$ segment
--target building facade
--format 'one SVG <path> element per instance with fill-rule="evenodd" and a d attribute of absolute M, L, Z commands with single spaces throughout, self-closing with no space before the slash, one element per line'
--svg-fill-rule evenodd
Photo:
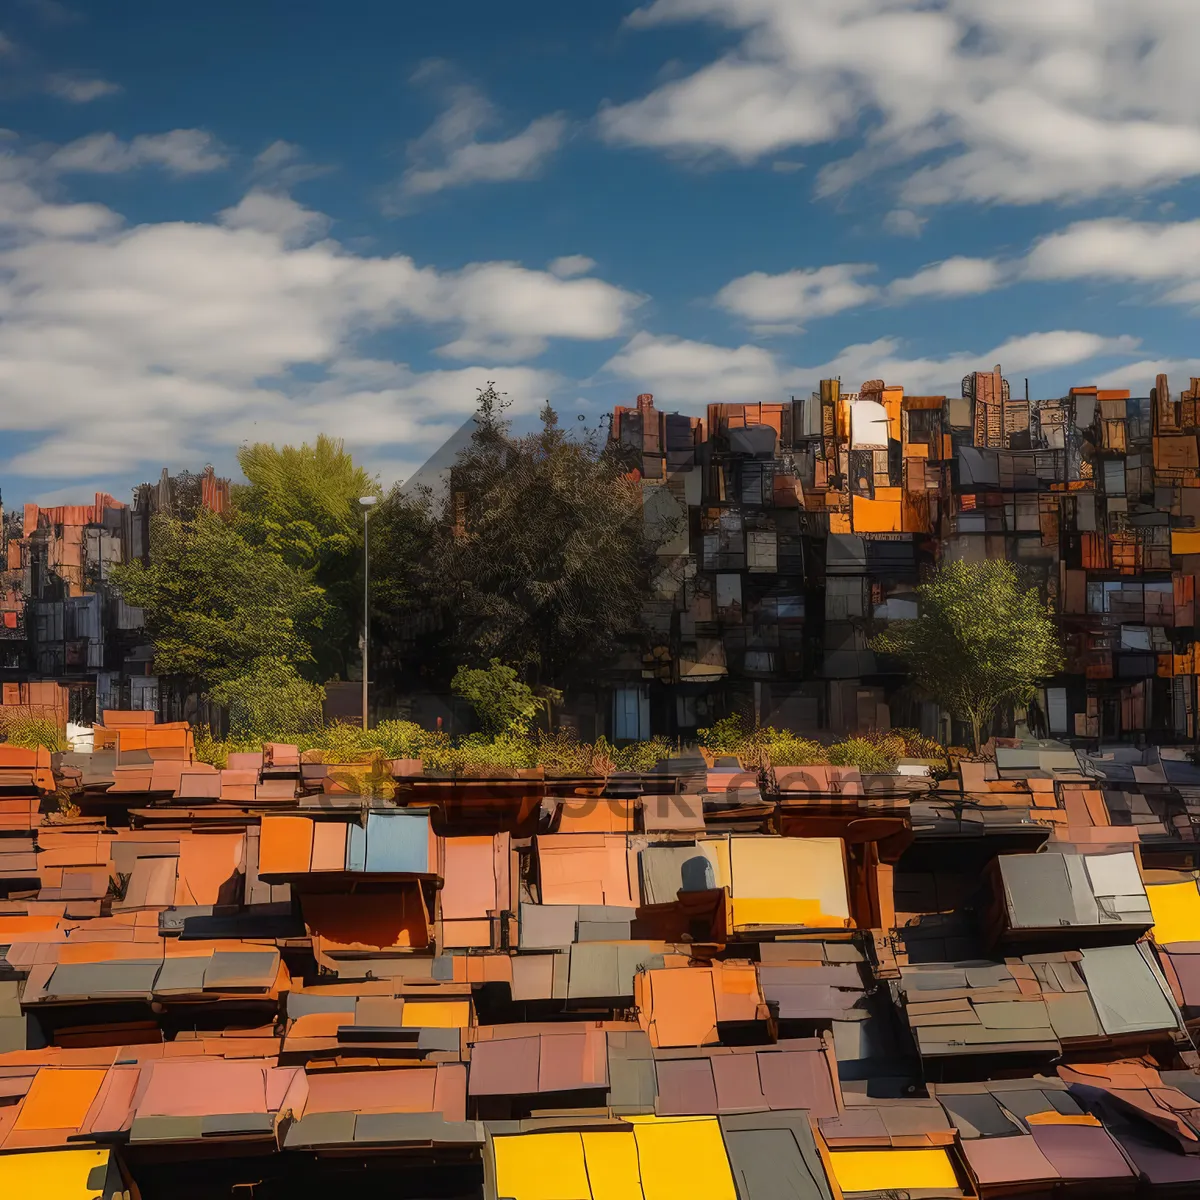
<path fill-rule="evenodd" d="M 896 664 L 878 661 L 868 642 L 887 621 L 916 615 L 915 586 L 943 560 L 1009 558 L 1042 590 L 1060 622 L 1067 661 L 1062 675 L 1048 682 L 1029 713 L 1006 714 L 1004 725 L 1071 739 L 1182 742 L 1196 740 L 1195 576 L 1200 570 L 1200 476 L 1196 408 L 1199 380 L 1175 398 L 1161 375 L 1147 398 L 1084 386 L 1055 399 L 1016 398 L 999 367 L 964 378 L 960 396 L 915 396 L 875 379 L 848 393 L 838 380 L 823 380 L 818 391 L 785 403 L 709 405 L 705 419 L 658 411 L 649 395 L 615 410 L 611 437 L 636 455 L 643 480 L 647 526 L 661 539 L 659 577 L 643 614 L 649 646 L 624 661 L 612 700 L 612 732 L 619 738 L 663 732 L 684 737 L 728 711 L 798 730 L 842 735 L 903 724 L 943 738 L 955 736 L 943 713 L 913 693 Z"/>

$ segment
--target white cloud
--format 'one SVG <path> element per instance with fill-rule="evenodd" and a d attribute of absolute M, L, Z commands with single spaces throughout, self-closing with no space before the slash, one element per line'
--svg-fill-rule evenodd
<path fill-rule="evenodd" d="M 120 173 L 149 165 L 160 166 L 172 174 L 182 176 L 216 171 L 228 165 L 228 156 L 212 135 L 196 129 L 177 129 L 166 133 L 137 136 L 127 143 L 110 132 L 93 134 L 69 143 L 55 151 L 47 161 L 51 169 L 64 173 Z"/>
<path fill-rule="evenodd" d="M 327 232 L 331 222 L 326 215 L 306 209 L 288 195 L 256 188 L 247 193 L 237 205 L 223 211 L 220 215 L 221 222 L 232 229 L 250 229 L 276 235 L 287 245 L 303 244 Z"/>
<path fill-rule="evenodd" d="M 720 154 L 745 164 L 796 146 L 854 138 L 856 151 L 822 171 L 818 190 L 832 194 L 880 171 L 903 167 L 899 190 L 906 206 L 964 200 L 1025 204 L 1151 189 L 1200 175 L 1200 93 L 1181 84 L 1200 51 L 1200 24 L 1189 0 L 925 0 L 654 0 L 628 19 L 635 29 L 704 21 L 725 31 L 733 43 L 713 61 L 630 102 L 606 105 L 599 114 L 600 131 L 609 141 L 687 154 Z"/>
<path fill-rule="evenodd" d="M 879 295 L 877 287 L 860 282 L 860 277 L 873 271 L 875 267 L 865 264 L 838 264 L 814 269 L 796 270 L 776 275 L 756 272 L 738 278 L 725 285 L 715 297 L 718 305 L 763 331 L 795 329 L 802 321 L 831 315 L 875 300 Z"/>
<path fill-rule="evenodd" d="M 1184 387 L 1186 381 L 1200 376 L 1200 359 L 1187 359 L 1164 356 L 1160 358 L 1148 358 L 1126 364 L 1101 374 L 1094 382 L 1099 388 L 1129 389 L 1135 395 L 1147 395 L 1159 373 L 1166 374 L 1173 394 L 1177 395 Z"/>
<path fill-rule="evenodd" d="M 561 256 L 551 261 L 548 266 L 550 273 L 561 278 L 569 278 L 589 273 L 597 266 L 596 261 L 587 256 L 577 254 Z"/>
<path fill-rule="evenodd" d="M 604 370 L 657 395 L 664 405 L 675 404 L 690 410 L 703 403 L 775 401 L 814 389 L 821 378 L 842 377 L 848 390 L 856 390 L 863 381 L 879 378 L 903 386 L 912 394 L 956 394 L 964 374 L 1000 362 L 1012 376 L 1064 367 L 1105 357 L 1128 355 L 1137 349 L 1138 340 L 1127 336 L 1111 338 L 1080 331 L 1046 331 L 1015 337 L 982 353 L 958 352 L 941 358 L 905 357 L 899 339 L 885 338 L 846 347 L 830 361 L 808 366 L 794 366 L 760 346 L 725 347 L 677 338 L 638 334 L 607 363 Z"/>
<path fill-rule="evenodd" d="M 643 332 L 635 335 L 605 366 L 606 371 L 636 384 L 640 390 L 652 392 L 665 405 L 675 404 L 693 408 L 707 403 L 749 401 L 763 399 L 780 400 L 783 390 L 783 367 L 776 355 L 762 347 L 749 345 L 731 348 L 669 336 L 656 336 Z"/>
<path fill-rule="evenodd" d="M 1177 284 L 1169 298 L 1190 302 L 1200 299 L 1200 220 L 1174 223 L 1141 223 L 1126 219 L 1103 219 L 1078 222 L 1035 243 L 1025 261 L 1025 276 L 1038 280 L 1063 280 L 1087 278 L 1146 283 Z"/>
<path fill-rule="evenodd" d="M 603 108 L 599 115 L 600 131 L 609 141 L 693 154 L 722 151 L 745 163 L 790 147 L 830 141 L 853 112 L 848 97 L 832 104 L 815 79 L 809 82 L 776 65 L 739 61 L 725 58 L 682 80 L 670 81 L 640 101 Z"/>
<path fill-rule="evenodd" d="M 495 109 L 477 89 L 465 84 L 443 86 L 447 105 L 429 129 L 409 146 L 411 164 L 398 185 L 401 198 L 414 198 L 473 183 L 518 181 L 535 177 L 565 139 L 568 123 L 560 113 L 536 118 L 523 130 L 502 140 L 486 141 L 479 136 L 499 123 Z M 443 79 L 448 72 L 442 63 L 424 65 L 414 76 L 415 82 Z"/>
<path fill-rule="evenodd" d="M 491 262 L 471 265 L 458 272 L 441 276 L 424 298 L 423 315 L 430 320 L 458 320 L 464 324 L 463 335 L 442 349 L 443 354 L 461 358 L 484 354 L 505 360 L 527 357 L 540 352 L 551 337 L 598 341 L 619 335 L 641 298 L 600 280 L 588 278 L 565 280 L 512 263 Z"/>
<path fill-rule="evenodd" d="M 331 430 L 383 459 L 429 452 L 474 408 L 477 388 L 495 378 L 523 411 L 535 409 L 560 382 L 552 372 L 528 365 L 502 365 L 542 350 L 551 339 L 600 340 L 620 335 L 641 298 L 597 278 L 564 278 L 509 262 L 484 262 L 446 273 L 402 255 L 368 257 L 322 237 L 327 221 L 279 193 L 254 190 L 212 223 L 163 222 L 130 227 L 104 206 L 52 203 L 36 187 L 40 166 L 11 155 L 0 161 L 0 428 L 23 436 L 27 447 L 14 452 L 11 437 L 4 472 L 47 477 L 107 477 L 161 461 L 194 465 L 227 455 L 245 438 L 292 440 Z M 443 351 L 461 360 L 453 368 L 428 371 L 362 354 L 367 336 L 414 325 L 450 338 Z"/>
<path fill-rule="evenodd" d="M 927 219 L 908 209 L 896 209 L 887 213 L 884 218 L 883 224 L 886 231 L 895 235 L 916 238 L 920 236 Z"/>
<path fill-rule="evenodd" d="M 910 277 L 894 280 L 889 286 L 889 294 L 894 298 L 952 297 L 980 294 L 993 290 L 1004 282 L 1004 270 L 996 260 L 957 256 L 929 266 Z"/>
<path fill-rule="evenodd" d="M 119 93 L 122 89 L 120 85 L 100 78 L 66 73 L 54 73 L 45 80 L 45 88 L 50 94 L 72 103 L 83 104 Z"/>
<path fill-rule="evenodd" d="M 266 146 L 254 159 L 250 177 L 261 185 L 269 183 L 273 187 L 286 188 L 330 173 L 334 169 L 327 165 L 316 164 L 307 161 L 303 148 L 296 144 L 279 139 Z"/>

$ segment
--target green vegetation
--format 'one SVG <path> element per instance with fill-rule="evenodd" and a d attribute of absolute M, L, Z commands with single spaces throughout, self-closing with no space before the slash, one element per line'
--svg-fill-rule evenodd
<path fill-rule="evenodd" d="M 61 729 L 52 721 L 25 715 L 16 715 L 4 718 L 0 726 L 0 736 L 10 745 L 24 749 L 46 748 L 52 752 L 64 752 L 69 749 Z"/>
<path fill-rule="evenodd" d="M 243 739 L 284 740 L 320 728 L 323 718 L 322 703 L 325 697 L 324 689 L 301 676 L 291 664 L 263 658 L 256 661 L 245 674 L 223 680 L 210 690 L 210 699 L 228 709 L 230 736 Z M 287 731 L 277 739 L 275 733 Z"/>
<path fill-rule="evenodd" d="M 944 760 L 946 751 L 937 742 L 909 729 L 877 731 L 829 745 L 768 726 L 750 727 L 742 716 L 734 715 L 715 722 L 713 726 L 698 731 L 700 744 L 712 755 L 735 755 L 748 765 L 797 766 L 824 764 L 857 767 L 866 773 L 888 773 L 893 771 L 901 758 L 928 758 Z"/>
<path fill-rule="evenodd" d="M 638 623 L 642 604 L 648 593 L 656 546 L 647 535 L 640 484 L 616 448 L 593 437 L 567 438 L 552 407 L 543 409 L 541 431 L 515 438 L 503 415 L 504 399 L 490 386 L 481 394 L 475 432 L 453 467 L 450 501 L 438 512 L 429 497 L 410 497 L 395 489 L 372 522 L 374 601 L 385 628 L 418 618 L 433 628 L 416 652 L 426 656 L 431 673 L 449 678 L 448 662 L 484 668 L 494 659 L 509 664 L 532 689 L 566 687 L 587 680 L 609 661 Z"/>
<path fill-rule="evenodd" d="M 916 620 L 895 622 L 871 641 L 873 650 L 895 656 L 906 662 L 916 686 L 957 718 L 971 725 L 974 749 L 978 752 L 982 734 L 1001 705 L 1029 703 L 1039 682 L 1059 670 L 1064 659 L 1051 613 L 1036 588 L 1023 589 L 1015 566 L 1003 560 L 988 560 L 978 563 L 952 562 L 942 566 L 931 581 L 918 587 L 919 615 Z"/>
<path fill-rule="evenodd" d="M 486 731 L 494 735 L 526 733 L 545 702 L 537 697 L 529 686 L 521 681 L 516 670 L 493 657 L 488 667 L 472 669 L 460 666 L 451 683 L 453 692 L 470 703 Z"/>
<path fill-rule="evenodd" d="M 343 722 L 285 735 L 278 727 L 259 737 L 240 735 L 218 740 L 205 728 L 195 734 L 195 752 L 197 759 L 223 768 L 230 752 L 259 750 L 264 742 L 278 741 L 298 745 L 306 760 L 339 766 L 334 778 L 353 780 L 353 790 L 366 794 L 386 796 L 391 777 L 384 764 L 393 759 L 421 759 L 424 770 L 432 774 L 460 776 L 502 775 L 540 768 L 553 777 L 605 776 L 616 771 L 646 772 L 674 751 L 667 739 L 659 737 L 617 748 L 602 738 L 593 743 L 581 741 L 569 730 L 504 733 L 491 737 L 480 733 L 453 738 L 441 731 L 428 731 L 409 721 L 387 721 L 367 731 Z"/>
<path fill-rule="evenodd" d="M 269 552 L 324 592 L 328 603 L 325 621 L 312 634 L 311 650 L 320 678 L 346 677 L 349 662 L 356 657 L 362 587 L 363 519 L 360 497 L 382 495 L 378 481 L 354 461 L 341 441 L 322 435 L 311 445 L 277 447 L 262 442 L 241 447 L 238 464 L 249 482 L 233 489 L 235 527 L 251 546 Z"/>
<path fill-rule="evenodd" d="M 147 628 L 154 642 L 156 671 L 187 676 L 210 688 L 246 675 L 248 664 L 270 661 L 299 670 L 313 666 L 312 642 L 329 612 L 323 590 L 275 554 L 252 546 L 225 517 L 203 512 L 188 520 L 161 514 L 151 522 L 151 563 L 134 562 L 118 567 L 113 575 L 128 603 L 144 609 Z"/>

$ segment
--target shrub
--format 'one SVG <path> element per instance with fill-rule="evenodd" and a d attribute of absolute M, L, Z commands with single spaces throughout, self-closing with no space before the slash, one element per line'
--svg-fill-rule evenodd
<path fill-rule="evenodd" d="M 902 748 L 898 757 L 945 759 L 947 750 L 934 738 L 930 738 L 911 728 L 897 728 L 886 731 L 872 731 L 864 736 L 868 740 L 884 743 L 897 742 Z"/>
<path fill-rule="evenodd" d="M 900 754 L 896 752 L 897 744 L 879 744 L 865 737 L 855 737 L 828 747 L 827 760 L 832 765 L 858 767 L 863 773 L 889 773 L 894 770 Z"/>
<path fill-rule="evenodd" d="M 561 729 L 553 733 L 540 732 L 535 747 L 537 762 L 550 774 L 562 776 L 606 775 L 615 769 L 609 744 L 602 738 L 594 744 L 581 741 L 573 731 Z"/>
<path fill-rule="evenodd" d="M 210 698 L 228 710 L 231 736 L 238 738 L 258 739 L 262 741 L 295 739 L 307 731 L 321 728 L 322 705 L 325 695 L 323 688 L 302 678 L 291 664 L 278 660 L 258 659 L 248 672 L 220 683 L 211 690 Z"/>
<path fill-rule="evenodd" d="M 778 766 L 804 766 L 829 762 L 827 748 L 817 741 L 803 738 L 789 732 L 782 732 L 769 728 L 765 731 L 768 735 L 764 740 L 764 749 L 771 765 Z"/>
<path fill-rule="evenodd" d="M 610 746 L 602 737 L 596 745 L 604 747 L 605 754 L 612 762 L 616 770 L 640 773 L 649 772 L 660 760 L 670 756 L 672 747 L 665 737 L 657 736 L 647 741 L 635 742 L 619 748 Z"/>
<path fill-rule="evenodd" d="M 45 748 L 53 752 L 65 752 L 69 748 L 62 730 L 52 721 L 27 715 L 21 715 L 6 718 L 0 728 L 7 742 L 13 746 L 25 749 Z"/>
<path fill-rule="evenodd" d="M 454 693 L 470 703 L 487 732 L 494 734 L 524 733 L 529 730 L 535 717 L 544 705 L 529 686 L 521 681 L 515 669 L 494 657 L 487 668 L 473 669 L 460 666 L 450 684 Z"/>
<path fill-rule="evenodd" d="M 699 744 L 715 755 L 740 755 L 754 747 L 755 737 L 759 730 L 750 731 L 741 715 L 736 714 L 717 720 L 713 726 L 699 729 L 697 733 Z"/>

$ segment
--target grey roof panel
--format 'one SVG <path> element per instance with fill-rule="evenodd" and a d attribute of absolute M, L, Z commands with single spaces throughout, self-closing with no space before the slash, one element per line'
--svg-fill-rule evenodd
<path fill-rule="evenodd" d="M 1082 991 L 1049 994 L 1046 1005 L 1051 1024 L 1057 1037 L 1063 1040 L 1096 1037 L 1102 1032 L 1089 992 Z"/>
<path fill-rule="evenodd" d="M 147 1116 L 133 1119 L 129 1137 L 132 1142 L 198 1140 L 203 1136 L 203 1123 L 205 1118 L 198 1116 Z"/>
<path fill-rule="evenodd" d="M 218 951 L 213 954 L 204 976 L 205 989 L 269 988 L 274 981 L 279 969 L 279 955 L 277 950 L 262 952 L 234 952 Z"/>
<path fill-rule="evenodd" d="M 1083 950 L 1081 968 L 1105 1033 L 1111 1036 L 1127 1033 L 1174 1028 L 1177 1023 L 1176 1013 L 1149 963 L 1135 944 Z"/>
<path fill-rule="evenodd" d="M 95 997 L 151 994 L 163 960 L 124 960 L 106 963 L 61 964 L 56 967 L 45 990 L 48 996 L 76 996 Z"/>
<path fill-rule="evenodd" d="M 832 1194 L 809 1126 L 807 1113 L 799 1110 L 721 1117 L 720 1124 L 737 1190 L 739 1200 L 831 1200 Z"/>
<path fill-rule="evenodd" d="M 1060 852 L 1001 856 L 999 860 L 1011 923 L 1014 928 L 1039 928 L 1056 927 L 1074 922 L 1075 916 L 1075 902 L 1064 857 Z"/>
<path fill-rule="evenodd" d="M 359 1114 L 355 1122 L 353 1138 L 354 1142 L 409 1142 L 445 1144 L 451 1143 L 479 1144 L 483 1141 L 481 1127 L 475 1122 L 447 1122 L 440 1112 L 424 1113 L 393 1113 Z"/>
<path fill-rule="evenodd" d="M 1022 1132 L 1004 1113 L 997 1099 L 989 1093 L 975 1094 L 938 1094 L 937 1098 L 963 1138 L 1013 1136 Z"/>
<path fill-rule="evenodd" d="M 705 890 L 705 885 L 710 888 L 714 885 L 711 862 L 698 846 L 689 844 L 680 845 L 650 846 L 639 853 L 639 871 L 641 879 L 643 904 L 650 905 L 676 902 L 679 890 Z"/>
<path fill-rule="evenodd" d="M 519 944 L 521 949 L 534 948 L 558 949 L 570 946 L 575 940 L 576 925 L 578 918 L 578 905 L 542 905 L 520 904 L 520 921 Z"/>
<path fill-rule="evenodd" d="M 162 994 L 173 992 L 199 992 L 203 990 L 205 973 L 211 961 L 211 955 L 199 956 L 175 957 L 164 960 L 154 985 L 154 992 Z"/>
<path fill-rule="evenodd" d="M 618 969 L 617 946 L 609 943 L 590 943 L 573 945 L 570 952 L 570 967 L 567 996 L 571 999 L 582 998 L 605 998 L 621 995 Z"/>
<path fill-rule="evenodd" d="M 335 1145 L 351 1143 L 355 1138 L 356 1114 L 352 1112 L 328 1112 L 309 1115 L 291 1125 L 285 1136 L 284 1147 L 288 1149 L 325 1145 Z"/>

